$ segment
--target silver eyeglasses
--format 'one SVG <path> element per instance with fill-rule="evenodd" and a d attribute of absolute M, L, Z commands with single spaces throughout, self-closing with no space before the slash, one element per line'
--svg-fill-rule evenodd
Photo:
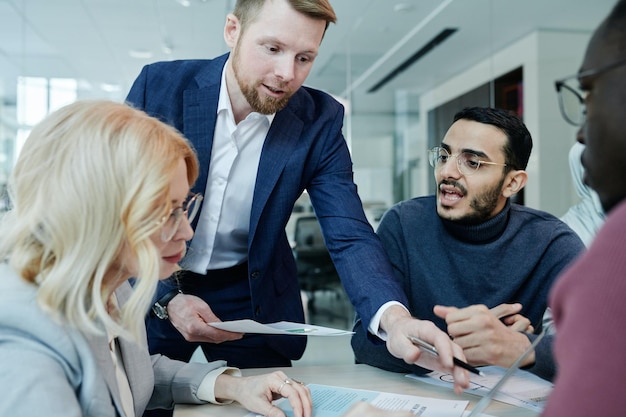
<path fill-rule="evenodd" d="M 162 219 L 161 238 L 163 242 L 168 242 L 173 238 L 177 231 L 184 216 L 186 216 L 189 223 L 191 223 L 197 214 L 199 210 L 203 196 L 200 194 L 190 194 L 187 198 L 183 205 L 172 210 L 169 216 L 167 216 Z"/>
<path fill-rule="evenodd" d="M 558 97 L 560 110 L 563 117 L 569 124 L 576 126 L 583 126 L 586 116 L 586 108 L 584 94 L 580 89 L 567 84 L 570 80 L 580 80 L 586 77 L 599 75 L 619 67 L 626 65 L 626 59 L 595 69 L 587 70 L 560 80 L 555 81 L 555 86 Z"/>
<path fill-rule="evenodd" d="M 481 160 L 478 155 L 470 152 L 461 152 L 455 155 L 451 155 L 445 148 L 439 147 L 435 147 L 429 150 L 429 162 L 432 167 L 436 169 L 440 169 L 447 163 L 450 158 L 456 158 L 457 168 L 462 175 L 467 176 L 474 174 L 483 164 L 487 165 L 504 166 L 502 167 L 508 166 L 505 164 Z"/>

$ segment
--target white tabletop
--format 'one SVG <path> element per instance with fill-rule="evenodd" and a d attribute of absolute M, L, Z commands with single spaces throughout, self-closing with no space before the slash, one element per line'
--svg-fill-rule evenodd
<path fill-rule="evenodd" d="M 280 368 L 246 369 L 242 371 L 244 375 L 257 375 L 279 369 L 285 372 L 289 376 L 303 382 L 352 388 L 436 398 L 454 400 L 470 400 L 469 410 L 481 399 L 477 396 L 468 394 L 457 395 L 450 389 L 429 384 L 408 378 L 403 374 L 388 372 L 366 365 L 350 365 L 300 366 Z M 226 406 L 208 405 L 179 405 L 175 408 L 174 417 L 242 417 L 249 413 L 246 410 L 235 404 Z M 539 414 L 527 409 L 516 407 L 496 401 L 493 401 L 484 412 L 496 417 L 535 417 Z"/>

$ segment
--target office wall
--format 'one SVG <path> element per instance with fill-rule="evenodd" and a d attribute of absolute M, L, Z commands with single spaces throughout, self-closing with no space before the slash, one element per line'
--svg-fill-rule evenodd
<path fill-rule="evenodd" d="M 364 204 L 375 203 L 382 203 L 389 206 L 393 203 L 393 165 L 394 161 L 393 154 L 394 150 L 392 137 L 387 133 L 394 122 L 393 112 L 378 114 L 371 114 L 352 116 L 347 113 L 344 125 L 344 133 L 351 149 L 355 182 L 358 186 L 359 194 Z"/>
<path fill-rule="evenodd" d="M 380 203 L 390 206 L 393 201 L 393 186 L 392 166 L 393 138 L 389 136 L 383 137 L 376 138 L 365 138 L 358 141 L 358 146 L 353 147 L 352 153 L 354 161 L 354 180 L 357 185 L 360 197 L 365 204 L 372 203 Z"/>
<path fill-rule="evenodd" d="M 553 80 L 575 73 L 580 64 L 591 33 L 546 31 L 535 31 L 460 74 L 420 96 L 420 121 L 414 134 L 408 135 L 413 141 L 407 158 L 414 159 L 427 152 L 424 140 L 427 136 L 428 126 L 427 114 L 431 110 L 522 65 L 524 76 L 524 120 L 533 137 L 534 147 L 528 167 L 529 180 L 525 192 L 525 204 L 531 207 L 541 209 L 559 216 L 565 212 L 569 206 L 577 201 L 570 177 L 567 154 L 575 139 L 575 128 L 567 125 L 560 115 Z M 431 175 L 429 165 L 421 164 L 418 176 L 427 178 Z"/>

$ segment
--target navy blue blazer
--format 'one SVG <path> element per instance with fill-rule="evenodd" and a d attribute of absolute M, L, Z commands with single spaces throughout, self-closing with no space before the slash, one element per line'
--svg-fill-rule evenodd
<path fill-rule="evenodd" d="M 277 112 L 263 146 L 257 174 L 251 212 L 248 246 L 249 277 L 255 320 L 268 323 L 281 320 L 300 321 L 304 319 L 294 257 L 284 230 L 296 201 L 306 188 L 321 225 L 327 246 L 343 284 L 362 321 L 367 324 L 382 304 L 393 299 L 406 304 L 406 297 L 394 279 L 389 262 L 377 236 L 366 219 L 353 177 L 351 157 L 342 133 L 344 108 L 326 93 L 303 86 L 297 91 L 283 110 Z M 127 102 L 177 128 L 194 144 L 200 163 L 200 176 L 193 189 L 196 193 L 205 191 L 211 155 L 222 70 L 228 58 L 227 54 L 211 60 L 186 60 L 155 63 L 144 67 L 128 94 Z"/>

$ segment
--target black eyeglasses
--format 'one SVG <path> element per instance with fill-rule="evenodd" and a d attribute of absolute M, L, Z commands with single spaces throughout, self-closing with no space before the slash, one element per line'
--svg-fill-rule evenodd
<path fill-rule="evenodd" d="M 599 68 L 587 70 L 560 80 L 555 81 L 555 87 L 558 95 L 560 111 L 564 119 L 569 123 L 575 126 L 583 126 L 586 116 L 586 108 L 584 94 L 578 88 L 565 84 L 572 79 L 580 80 L 586 77 L 599 75 L 619 67 L 626 65 L 626 58 Z"/>

